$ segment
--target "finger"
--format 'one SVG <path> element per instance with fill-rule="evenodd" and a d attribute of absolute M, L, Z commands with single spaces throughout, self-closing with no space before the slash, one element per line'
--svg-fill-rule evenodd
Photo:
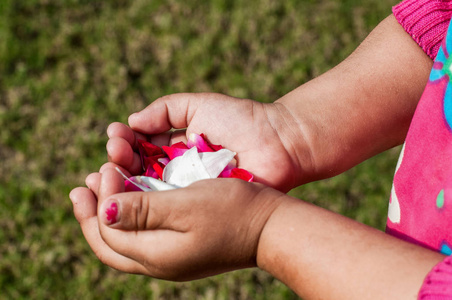
<path fill-rule="evenodd" d="M 97 202 L 96 198 L 94 194 L 89 188 L 79 187 L 74 189 L 70 192 L 69 196 L 73 204 L 74 215 L 79 223 L 81 223 L 85 220 L 97 215 Z"/>
<path fill-rule="evenodd" d="M 79 187 L 70 192 L 70 197 L 73 204 L 74 214 L 81 227 L 83 233 L 88 243 L 98 258 L 105 264 L 122 271 L 130 273 L 148 274 L 145 267 L 133 260 L 117 253 L 110 248 L 103 240 L 100 235 L 97 220 L 97 201 L 93 193 L 89 189 Z"/>
<path fill-rule="evenodd" d="M 91 173 L 86 177 L 85 182 L 88 188 L 93 192 L 97 199 L 99 186 L 100 184 L 101 174 L 99 173 Z"/>
<path fill-rule="evenodd" d="M 100 207 L 105 199 L 114 194 L 123 193 L 125 188 L 124 185 L 124 180 L 122 176 L 114 169 L 109 168 L 102 171 L 102 176 L 100 181 L 99 192 L 99 196 L 98 198 L 99 202 L 98 206 Z"/>
<path fill-rule="evenodd" d="M 185 144 L 187 143 L 186 130 L 184 129 L 182 130 L 173 130 L 163 133 L 150 136 L 150 137 L 149 141 L 153 144 L 160 147 L 165 146 L 171 146 L 171 145 L 179 142 L 183 142 Z"/>
<path fill-rule="evenodd" d="M 174 130 L 170 138 L 169 145 L 176 144 L 174 143 L 182 142 L 185 144 L 187 144 L 187 133 L 185 129 L 181 130 Z"/>
<path fill-rule="evenodd" d="M 166 278 L 171 278 L 172 268 L 181 266 L 176 261 L 181 260 L 190 238 L 187 225 L 182 215 L 178 213 L 179 207 L 174 200 L 172 192 L 138 192 L 124 193 L 113 195 L 103 202 L 98 211 L 99 215 L 101 236 L 107 245 L 114 251 L 137 261 L 145 261 L 147 269 L 153 277 Z"/>
<path fill-rule="evenodd" d="M 169 95 L 158 99 L 143 110 L 130 116 L 128 120 L 130 126 L 133 130 L 147 134 L 156 134 L 166 132 L 173 128 L 180 129 L 188 127 L 191 119 L 200 103 L 205 100 L 207 94 L 196 94 L 182 93 L 178 94 Z"/>
<path fill-rule="evenodd" d="M 124 184 L 124 180 L 120 174 L 114 169 L 106 169 L 102 172 L 102 176 L 100 182 L 98 198 L 98 209 L 104 206 L 103 204 L 106 200 L 106 199 L 112 195 L 124 192 L 125 188 Z M 102 215 L 100 218 L 98 215 L 98 222 L 102 224 Z M 106 226 L 99 226 L 102 234 L 102 228 Z M 113 218 L 116 217 L 113 215 L 109 215 Z"/>
<path fill-rule="evenodd" d="M 107 129 L 107 135 L 110 139 L 113 138 L 118 137 L 122 138 L 128 142 L 131 146 L 135 146 L 135 136 L 133 131 L 131 128 L 124 124 L 119 122 L 114 122 L 109 125 Z"/>
<path fill-rule="evenodd" d="M 108 155 L 109 161 L 110 161 L 118 165 L 123 167 L 131 172 L 136 174 L 142 170 L 141 162 L 139 154 L 133 151 L 132 146 L 124 138 L 118 137 L 113 137 L 108 140 L 106 147 Z"/>
<path fill-rule="evenodd" d="M 159 229 L 171 229 L 171 226 L 174 214 L 170 213 L 177 213 L 182 207 L 175 204 L 175 193 L 167 192 L 149 192 L 145 193 L 139 192 L 132 192 L 113 195 L 103 202 L 99 209 L 100 221 L 104 224 L 112 228 L 130 231 L 139 231 Z M 177 229 L 181 230 L 182 228 Z"/>
<path fill-rule="evenodd" d="M 105 170 L 110 169 L 114 169 L 119 168 L 125 175 L 129 177 L 133 175 L 130 172 L 124 168 L 123 167 L 111 162 L 107 162 L 100 167 L 99 172 L 101 174 L 105 172 Z"/>
<path fill-rule="evenodd" d="M 118 137 L 125 139 L 135 150 L 137 146 L 136 143 L 137 139 L 143 140 L 147 140 L 146 136 L 138 132 L 133 131 L 130 127 L 122 123 L 118 122 L 113 122 L 115 123 L 110 124 L 108 128 L 107 129 L 107 134 L 109 138 Z"/>

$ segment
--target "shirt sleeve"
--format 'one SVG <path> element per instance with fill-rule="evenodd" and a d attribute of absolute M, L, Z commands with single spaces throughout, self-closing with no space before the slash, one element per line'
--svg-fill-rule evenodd
<path fill-rule="evenodd" d="M 424 281 L 423 285 L 418 295 L 418 300 L 441 300 L 452 299 L 452 256 L 448 256 L 441 262 L 435 266 L 427 276 Z"/>
<path fill-rule="evenodd" d="M 396 19 L 419 45 L 430 58 L 435 59 L 441 43 L 446 33 L 452 14 L 452 0 L 406 0 L 393 7 L 393 13 Z"/>

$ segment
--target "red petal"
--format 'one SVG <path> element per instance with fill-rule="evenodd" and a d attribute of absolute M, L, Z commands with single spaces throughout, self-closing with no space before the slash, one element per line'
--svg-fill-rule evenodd
<path fill-rule="evenodd" d="M 149 156 L 143 156 L 141 157 L 143 169 L 146 170 L 150 167 L 154 168 L 154 164 L 156 163 L 160 163 L 158 161 L 158 159 L 163 158 L 165 158 L 165 155 L 163 154 L 159 154 L 161 155 Z"/>
<path fill-rule="evenodd" d="M 140 154 L 147 156 L 154 156 L 163 154 L 163 152 L 161 148 L 152 144 L 152 143 L 142 140 L 137 140 L 139 149 L 140 150 Z"/>
<path fill-rule="evenodd" d="M 209 142 L 206 137 L 202 132 L 200 136 L 202 137 L 202 138 L 208 145 L 213 151 L 218 151 L 222 149 L 223 149 L 222 145 L 216 145 Z"/>
<path fill-rule="evenodd" d="M 189 148 L 183 142 L 179 142 L 177 143 L 172 145 L 168 147 L 169 146 L 164 146 L 162 147 L 164 152 L 167 154 L 170 160 L 174 159 L 176 157 L 183 155 Z"/>
<path fill-rule="evenodd" d="M 156 160 L 161 157 L 165 157 L 165 156 L 161 148 L 157 146 L 153 145 L 153 144 L 143 140 L 137 140 L 140 157 L 143 169 L 147 171 L 148 165 L 147 161 L 146 163 L 146 158 L 151 157 L 152 157 Z"/>
<path fill-rule="evenodd" d="M 155 157 L 146 157 L 145 159 L 145 163 L 146 167 L 145 172 L 143 175 L 146 176 L 157 178 L 162 178 L 163 171 L 164 167 L 164 165 L 157 161 L 159 160 L 155 159 L 153 158 Z M 156 177 L 155 172 L 157 175 L 157 177 Z"/>
<path fill-rule="evenodd" d="M 254 176 L 249 172 L 243 169 L 237 168 L 233 168 L 235 169 L 232 169 L 229 177 L 232 178 L 236 178 L 244 180 L 249 182 L 253 182 Z"/>

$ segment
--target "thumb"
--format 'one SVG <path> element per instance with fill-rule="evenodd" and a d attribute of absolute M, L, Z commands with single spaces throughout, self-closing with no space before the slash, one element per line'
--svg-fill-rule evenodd
<path fill-rule="evenodd" d="M 158 99 L 141 111 L 131 115 L 128 120 L 130 127 L 134 130 L 146 134 L 156 134 L 168 131 L 173 128 L 178 129 L 187 128 L 200 102 L 206 99 L 207 94 L 202 94 L 180 93 L 165 96 Z"/>
<path fill-rule="evenodd" d="M 115 229 L 119 229 L 129 231 L 137 231 L 157 229 L 162 229 L 162 227 L 167 225 L 172 208 L 172 198 L 167 196 L 168 192 L 131 192 L 116 194 L 111 196 L 106 199 L 99 208 L 98 214 L 102 223 L 108 227 Z"/>

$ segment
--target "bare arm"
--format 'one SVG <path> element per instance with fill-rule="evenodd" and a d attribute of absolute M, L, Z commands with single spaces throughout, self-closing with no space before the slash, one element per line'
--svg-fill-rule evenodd
<path fill-rule="evenodd" d="M 315 174 L 312 179 L 319 179 L 339 174 L 368 158 L 403 142 L 416 106 L 424 88 L 433 62 L 411 38 L 391 15 L 379 24 L 356 50 L 346 60 L 326 73 L 294 90 L 280 99 L 275 103 L 280 105 L 279 109 L 287 112 L 284 122 L 278 121 L 275 126 L 287 148 L 292 150 L 293 157 L 298 157 L 299 162 L 308 175 Z M 306 166 L 312 166 L 313 170 L 306 170 Z M 306 148 L 311 149 L 311 153 L 306 153 Z"/>
<path fill-rule="evenodd" d="M 333 176 L 342 172 L 378 153 L 399 144 L 403 141 L 416 106 L 427 80 L 432 61 L 394 19 L 391 15 L 374 29 L 357 50 L 338 66 L 296 89 L 273 103 L 265 104 L 245 99 L 238 99 L 213 93 L 168 95 L 156 100 L 143 110 L 130 116 L 129 120 L 130 128 L 122 124 L 113 124 L 109 129 L 110 140 L 107 148 L 111 161 L 136 174 L 139 169 L 139 159 L 134 151 L 136 134 L 141 139 L 148 137 L 152 141 L 154 136 L 173 128 L 184 129 L 188 132 L 204 133 L 210 141 L 236 151 L 240 166 L 253 173 L 257 181 L 285 192 L 304 183 Z"/>
<path fill-rule="evenodd" d="M 316 206 L 287 197 L 274 212 L 266 224 L 260 238 L 257 256 L 257 265 L 272 274 L 293 289 L 299 295 L 307 299 L 415 299 L 424 279 L 428 272 L 445 257 L 434 252 L 397 239 L 377 230 Z"/>
<path fill-rule="evenodd" d="M 190 280 L 245 267 L 258 266 L 282 281 L 305 299 L 414 299 L 427 273 L 444 257 L 437 253 L 397 239 L 374 229 L 337 214 L 293 198 L 262 185 L 249 183 L 240 180 L 218 179 L 197 182 L 187 188 L 162 192 L 132 193 L 121 193 L 124 189 L 123 180 L 115 170 L 107 169 L 101 174 L 92 174 L 87 181 L 92 189 L 78 188 L 71 192 L 71 198 L 74 204 L 74 212 L 91 247 L 103 262 L 119 270 L 172 280 Z M 113 202 L 117 213 L 113 222 L 108 218 Z"/>

